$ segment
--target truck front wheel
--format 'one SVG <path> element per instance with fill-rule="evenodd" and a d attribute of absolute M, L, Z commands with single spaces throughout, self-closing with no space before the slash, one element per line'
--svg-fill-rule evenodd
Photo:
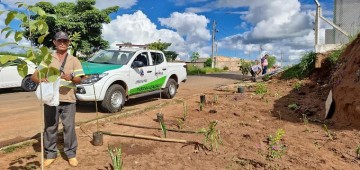
<path fill-rule="evenodd" d="M 169 79 L 167 83 L 166 87 L 163 92 L 162 95 L 164 98 L 169 99 L 173 98 L 175 95 L 177 91 L 177 82 L 173 79 Z"/>
<path fill-rule="evenodd" d="M 104 99 L 101 103 L 102 109 L 106 112 L 114 113 L 120 111 L 124 105 L 125 101 L 125 92 L 124 88 L 121 85 L 115 84 L 109 87 L 105 95 Z"/>

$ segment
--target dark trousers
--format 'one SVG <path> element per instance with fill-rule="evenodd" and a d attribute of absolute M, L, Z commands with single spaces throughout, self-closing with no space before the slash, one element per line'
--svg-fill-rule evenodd
<path fill-rule="evenodd" d="M 59 106 L 52 106 L 44 105 L 45 128 L 44 131 L 44 149 L 45 153 L 44 157 L 48 159 L 56 159 L 58 150 L 57 147 L 57 135 L 59 120 L 60 116 L 63 126 L 64 144 L 64 152 L 69 160 L 71 158 L 76 157 L 77 141 L 75 130 L 75 121 L 76 103 L 64 103 L 60 102 Z"/>
<path fill-rule="evenodd" d="M 267 72 L 267 66 L 263 66 L 262 75 L 266 74 Z"/>
<path fill-rule="evenodd" d="M 251 80 L 254 82 L 256 82 L 256 73 L 251 69 L 250 68 L 250 72 L 252 76 Z"/>

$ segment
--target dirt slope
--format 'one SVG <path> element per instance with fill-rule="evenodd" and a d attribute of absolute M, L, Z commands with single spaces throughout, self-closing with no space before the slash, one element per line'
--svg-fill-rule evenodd
<path fill-rule="evenodd" d="M 360 92 L 360 38 L 360 33 L 357 38 L 348 46 L 342 55 L 340 59 L 340 63 L 338 69 L 333 76 L 333 95 L 336 105 L 335 112 L 333 117 L 334 121 L 340 124 L 345 125 L 360 126 L 360 98 L 359 100 Z"/>

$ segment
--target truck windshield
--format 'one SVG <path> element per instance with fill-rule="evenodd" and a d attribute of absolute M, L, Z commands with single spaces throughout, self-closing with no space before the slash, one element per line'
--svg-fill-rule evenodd
<path fill-rule="evenodd" d="M 95 63 L 107 64 L 126 65 L 134 54 L 134 52 L 128 51 L 110 50 L 102 50 L 98 52 L 95 55 L 89 59 L 88 62 Z"/>

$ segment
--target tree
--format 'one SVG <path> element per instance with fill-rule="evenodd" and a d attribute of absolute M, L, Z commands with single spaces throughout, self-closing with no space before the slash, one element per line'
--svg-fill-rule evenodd
<path fill-rule="evenodd" d="M 178 56 L 178 54 L 176 52 L 172 51 L 164 51 L 165 56 L 168 62 L 169 61 L 174 61 Z"/>
<path fill-rule="evenodd" d="M 150 49 L 154 50 L 158 50 L 162 51 L 165 55 L 167 61 L 173 61 L 177 58 L 178 54 L 176 52 L 172 51 L 166 51 L 167 48 L 171 46 L 171 43 L 161 42 L 161 40 L 157 40 L 159 41 L 148 44 L 149 48 Z"/>
<path fill-rule="evenodd" d="M 209 58 L 205 61 L 204 66 L 207 67 L 211 67 L 212 65 L 212 58 Z"/>
<path fill-rule="evenodd" d="M 156 41 L 158 42 L 154 42 L 147 45 L 149 45 L 149 49 L 164 51 L 169 47 L 171 46 L 171 43 L 161 42 L 161 40 Z"/>
<path fill-rule="evenodd" d="M 191 57 L 190 58 L 192 62 L 197 62 L 195 61 L 199 60 L 200 55 L 199 54 L 198 52 L 193 52 Z"/>
<path fill-rule="evenodd" d="M 120 7 L 115 6 L 100 10 L 94 6 L 96 2 L 95 0 L 77 0 L 76 3 L 70 2 L 62 2 L 54 5 L 49 2 L 40 2 L 35 4 L 35 7 L 39 7 L 43 9 L 46 13 L 50 14 L 45 19 L 46 24 L 48 25 L 49 33 L 44 40 L 44 45 L 48 47 L 53 47 L 52 38 L 56 32 L 61 30 L 66 32 L 72 35 L 78 34 L 78 37 L 72 40 L 75 44 L 72 44 L 73 54 L 76 54 L 76 51 L 79 51 L 84 54 L 88 55 L 93 53 L 101 49 L 109 48 L 109 43 L 101 37 L 102 31 L 102 24 L 110 22 L 109 14 L 117 11 Z M 22 27 L 26 29 L 25 37 L 31 41 L 34 45 L 39 46 L 40 44 L 36 40 L 41 35 L 37 34 L 29 34 L 29 24 L 23 24 Z M 40 17 L 39 15 L 35 15 L 30 18 L 35 20 Z M 56 16 L 55 18 L 51 16 Z"/>
<path fill-rule="evenodd" d="M 272 68 L 276 63 L 276 57 L 274 56 L 268 56 L 267 61 L 268 59 L 268 68 Z"/>
<path fill-rule="evenodd" d="M 49 17 L 43 9 L 39 7 L 35 6 L 29 6 L 21 2 L 17 2 L 19 10 L 8 11 L 7 16 L 5 20 L 5 25 L 6 27 L 1 30 L 1 33 L 6 33 L 5 39 L 7 39 L 13 34 L 15 42 L 8 42 L 0 44 L 0 48 L 1 47 L 9 45 L 14 45 L 18 47 L 22 48 L 26 50 L 26 59 L 31 61 L 38 66 L 42 63 L 49 66 L 51 62 L 52 58 L 50 51 L 47 47 L 43 45 L 45 39 L 49 34 L 49 28 L 45 21 Z M 22 30 L 16 30 L 10 27 L 10 23 L 14 20 L 18 20 L 22 25 L 27 25 L 27 31 L 28 35 L 35 35 L 39 36 L 35 39 L 33 39 L 33 44 L 35 41 L 37 45 L 38 43 L 38 48 L 22 46 L 17 43 L 22 39 L 23 39 L 26 32 Z M 17 67 L 18 72 L 20 76 L 25 77 L 28 71 L 27 63 L 17 56 L 12 54 L 8 54 L 6 55 L 0 56 L 0 65 L 4 65 L 8 62 L 11 62 L 15 60 L 20 60 L 21 62 Z M 40 79 L 46 75 L 48 81 L 53 82 L 58 79 L 60 73 L 58 68 L 51 67 L 45 68 L 38 70 L 38 76 Z M 43 135 L 44 123 L 41 123 L 41 155 L 44 155 L 43 142 Z M 28 10 L 33 14 L 38 16 L 29 21 Z M 44 158 L 41 156 L 41 166 L 43 170 Z M 42 122 L 44 122 L 43 104 L 42 102 L 42 114 Z M 39 87 L 41 92 L 42 87 L 42 83 L 40 83 Z M 0 11 L 1 16 L 5 11 Z M 41 98 L 43 97 L 41 93 Z"/>

